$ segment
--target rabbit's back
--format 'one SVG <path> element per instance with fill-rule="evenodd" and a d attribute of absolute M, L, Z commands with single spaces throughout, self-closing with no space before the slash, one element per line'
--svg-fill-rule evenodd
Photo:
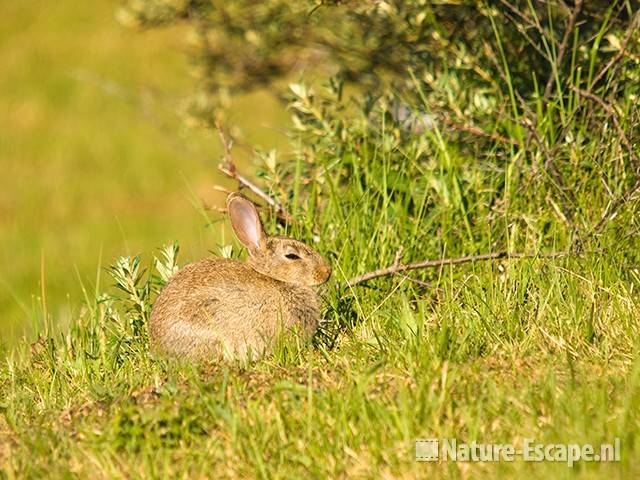
<path fill-rule="evenodd" d="M 316 295 L 311 288 L 288 284 L 259 273 L 245 263 L 229 259 L 208 259 L 182 267 L 156 299 L 150 318 L 150 337 L 154 347 L 164 352 L 192 358 L 217 356 L 236 357 L 256 356 L 263 352 L 280 327 L 288 328 L 299 322 L 302 331 L 311 334 L 315 330 L 319 313 Z"/>

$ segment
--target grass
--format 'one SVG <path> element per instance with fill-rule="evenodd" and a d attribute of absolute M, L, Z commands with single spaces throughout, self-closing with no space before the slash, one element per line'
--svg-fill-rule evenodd
<path fill-rule="evenodd" d="M 2 343 L 12 343 L 26 332 L 35 335 L 29 318 L 35 316 L 44 290 L 50 311 L 58 323 L 71 323 L 83 298 L 77 276 L 85 283 L 94 281 L 97 263 L 108 264 L 119 255 L 150 251 L 163 243 L 178 240 L 183 246 L 184 258 L 200 258 L 219 240 L 192 205 L 194 200 L 214 205 L 224 201 L 224 196 L 211 190 L 212 183 L 223 182 L 215 172 L 219 141 L 214 134 L 185 128 L 177 112 L 190 83 L 183 51 L 186 31 L 179 27 L 143 32 L 131 31 L 117 24 L 114 13 L 120 2 L 109 0 L 81 4 L 71 1 L 51 2 L 31 0 L 3 3 L 0 7 L 0 53 L 5 71 L 0 79 L 0 112 L 2 175 L 0 181 L 0 324 Z M 247 131 L 248 142 L 270 148 L 282 144 L 282 137 L 264 125 L 280 125 L 285 114 L 266 94 L 259 93 L 235 101 L 232 116 L 234 124 Z"/>
<path fill-rule="evenodd" d="M 630 238 L 621 243 L 606 234 L 600 241 L 610 242 L 607 251 L 562 259 L 538 259 L 476 264 L 419 273 L 427 288 L 402 278 L 382 279 L 350 291 L 338 283 L 367 265 L 391 262 L 400 243 L 411 256 L 449 244 L 448 253 L 490 250 L 505 218 L 492 223 L 471 222 L 473 240 L 458 217 L 487 207 L 471 182 L 459 190 L 468 207 L 456 210 L 447 205 L 424 209 L 417 229 L 406 206 L 409 174 L 416 164 L 407 160 L 395 174 L 390 153 L 378 152 L 380 162 L 358 161 L 359 175 L 350 175 L 349 196 L 327 194 L 321 210 L 306 204 L 293 233 L 310 240 L 314 233 L 322 238 L 316 247 L 332 258 L 336 273 L 326 291 L 325 325 L 314 346 L 285 341 L 272 356 L 252 364 L 185 365 L 154 357 L 148 352 L 143 309 L 134 306 L 152 302 L 159 275 L 145 276 L 119 298 L 92 291 L 84 311 L 68 332 L 51 330 L 36 343 L 15 352 L 2 370 L 3 464 L 8 476 L 182 477 L 255 478 L 341 477 L 410 478 L 425 476 L 571 478 L 632 477 L 639 472 L 638 455 L 639 390 L 637 272 L 627 267 L 637 261 L 637 240 Z M 468 441 L 521 444 L 525 437 L 544 443 L 608 443 L 620 437 L 622 457 L 620 463 L 581 463 L 571 468 L 562 463 L 418 463 L 413 460 L 415 438 L 452 437 Z M 430 180 L 451 188 L 457 178 L 434 162 Z M 529 245 L 533 231 L 507 229 L 513 244 Z M 358 188 L 365 178 L 388 180 L 387 188 Z M 356 168 L 356 160 L 346 154 L 342 163 L 326 162 L 326 168 Z M 541 238 L 542 243 L 561 241 L 561 226 Z M 533 210 L 528 202 L 513 202 L 514 219 L 519 207 Z M 435 195 L 424 189 L 425 203 Z"/>
<path fill-rule="evenodd" d="M 264 478 L 320 477 L 409 478 L 432 475 L 561 478 L 633 477 L 639 470 L 637 444 L 640 374 L 637 358 L 637 307 L 632 291 L 634 281 L 624 281 L 624 261 L 601 257 L 556 262 L 522 260 L 504 267 L 488 264 L 472 266 L 462 276 L 448 269 L 433 280 L 434 295 L 403 288 L 385 302 L 379 296 L 356 292 L 358 322 L 331 349 L 286 343 L 274 356 L 251 365 L 180 365 L 150 356 L 143 336 L 133 336 L 126 317 L 113 316 L 109 302 L 93 303 L 70 332 L 42 339 L 2 369 L 2 462 L 8 477 L 76 476 L 121 477 L 171 477 Z M 621 438 L 621 463 L 580 463 L 572 468 L 557 463 L 427 464 L 413 461 L 413 441 L 424 437 L 447 437 L 488 442 L 521 444 L 525 437 L 546 443 L 605 443 Z M 387 285 L 393 291 L 400 282 Z"/>
<path fill-rule="evenodd" d="M 265 161 L 260 170 L 261 185 L 283 200 L 296 221 L 285 228 L 272 217 L 265 218 L 268 231 L 303 239 L 331 259 L 335 274 L 322 291 L 325 306 L 321 328 L 311 345 L 285 338 L 271 355 L 257 362 L 190 365 L 150 354 L 145 321 L 171 261 L 149 248 L 144 256 L 117 260 L 109 278 L 80 285 L 86 299 L 66 327 L 43 300 L 34 304 L 37 341 L 23 341 L 9 351 L 0 370 L 0 478 L 82 477 L 103 478 L 481 478 L 634 478 L 640 474 L 640 385 L 638 289 L 640 285 L 637 201 L 631 198 L 599 232 L 592 231 L 612 197 L 627 191 L 634 178 L 617 132 L 581 112 L 577 96 L 567 105 L 552 99 L 550 108 L 539 106 L 538 136 L 555 137 L 560 114 L 569 121 L 565 134 L 581 141 L 560 141 L 555 152 L 558 169 L 571 189 L 570 219 L 563 211 L 562 197 L 544 169 L 544 150 L 533 144 L 486 144 L 480 157 L 437 126 L 419 135 L 407 134 L 379 110 L 360 114 L 331 88 L 311 94 L 299 87 L 291 109 L 298 117 L 292 144 L 300 147 L 291 160 Z M 520 447 L 527 437 L 541 443 L 601 444 L 620 439 L 620 462 L 580 462 L 569 468 L 564 462 L 424 463 L 414 460 L 414 441 L 419 438 L 456 438 L 459 442 L 512 443 Z M 570 251 L 577 237 L 584 240 L 580 253 L 564 257 L 481 262 L 387 277 L 348 289 L 343 280 L 373 268 L 392 264 L 401 251 L 403 261 L 497 251 Z M 521 133 L 524 110 L 515 107 L 516 118 L 495 118 L 496 131 Z M 630 96 L 619 95 L 619 112 L 632 112 Z M 414 109 L 428 109 L 429 95 L 422 91 Z M 122 288 L 117 295 L 107 286 L 114 282 Z M 630 115 L 622 119 L 625 126 L 635 121 Z"/>

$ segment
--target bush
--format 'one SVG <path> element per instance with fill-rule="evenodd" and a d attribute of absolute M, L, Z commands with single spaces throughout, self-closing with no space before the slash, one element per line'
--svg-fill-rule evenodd
<path fill-rule="evenodd" d="M 304 140 L 293 161 L 277 165 L 265 161 L 264 177 L 268 188 L 288 204 L 294 196 L 312 205 L 326 198 L 327 188 L 354 188 L 384 197 L 381 160 L 390 162 L 396 186 L 407 182 L 402 203 L 419 223 L 426 212 L 437 216 L 437 206 L 445 206 L 460 231 L 446 243 L 461 246 L 460 238 L 491 234 L 493 245 L 506 247 L 508 234 L 500 220 L 507 212 L 527 242 L 511 237 L 510 246 L 538 248 L 543 237 L 568 249 L 597 236 L 619 209 L 633 200 L 638 187 L 637 123 L 640 82 L 638 35 L 639 17 L 631 1 L 550 2 L 508 1 L 431 2 L 424 0 L 369 2 L 289 2 L 285 0 L 221 2 L 158 0 L 132 0 L 119 14 L 124 23 L 142 28 L 186 22 L 199 87 L 190 104 L 189 115 L 210 127 L 221 117 L 227 96 L 267 85 L 293 110 L 293 132 Z M 303 70 L 309 79 L 292 85 L 287 94 L 279 85 Z M 355 163 L 376 164 L 369 178 L 349 178 L 364 171 Z M 486 224 L 496 226 L 481 233 Z"/>

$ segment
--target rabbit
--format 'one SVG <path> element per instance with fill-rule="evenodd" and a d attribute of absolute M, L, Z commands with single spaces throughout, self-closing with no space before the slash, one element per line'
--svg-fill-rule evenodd
<path fill-rule="evenodd" d="M 207 259 L 185 266 L 178 271 L 158 296 L 153 306 L 149 323 L 149 332 L 152 348 L 165 354 L 195 360 L 210 358 L 255 360 L 270 352 L 273 340 L 284 330 L 295 329 L 309 339 L 317 328 L 320 316 L 318 296 L 314 288 L 326 282 L 331 274 L 331 266 L 322 256 L 300 241 L 282 237 L 269 237 L 265 234 L 259 215 L 253 203 L 241 194 L 232 192 L 227 199 L 228 214 L 235 236 L 247 248 L 249 255 L 246 261 L 222 258 Z"/>

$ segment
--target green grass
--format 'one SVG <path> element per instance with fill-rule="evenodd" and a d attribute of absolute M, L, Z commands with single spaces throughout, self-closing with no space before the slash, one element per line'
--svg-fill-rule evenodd
<path fill-rule="evenodd" d="M 224 204 L 224 196 L 210 188 L 215 183 L 225 183 L 215 171 L 219 155 L 217 135 L 186 128 L 177 113 L 190 84 L 184 52 L 186 31 L 178 27 L 157 31 L 135 32 L 120 26 L 114 18 L 119 2 L 110 0 L 80 4 L 69 0 L 52 3 L 38 0 L 27 0 L 0 4 L 0 51 L 4 70 L 0 80 L 0 156 L 2 167 L 0 182 L 0 313 L 1 343 L 11 342 L 31 329 L 34 306 L 41 302 L 43 278 L 48 307 L 57 322 L 72 322 L 82 298 L 77 276 L 85 283 L 94 280 L 97 263 L 108 264 L 118 255 L 149 251 L 166 242 L 180 240 L 186 258 L 198 258 L 214 247 L 218 239 L 193 206 L 193 202 L 211 205 Z M 269 148 L 281 145 L 283 136 L 264 126 L 281 124 L 285 114 L 266 94 L 259 93 L 236 100 L 231 114 L 234 124 L 245 130 L 248 142 Z M 239 151 L 241 165 L 249 160 Z"/>
<path fill-rule="evenodd" d="M 142 257 L 121 259 L 114 279 L 97 267 L 74 286 L 85 299 L 64 322 L 51 303 L 37 297 L 27 317 L 35 324 L 36 341 L 24 340 L 8 351 L 0 369 L 0 478 L 517 478 L 636 478 L 640 473 L 640 385 L 638 289 L 640 285 L 637 199 L 631 198 L 601 230 L 593 231 L 608 203 L 632 186 L 635 177 L 616 131 L 584 114 L 577 97 L 566 104 L 553 97 L 547 107 L 540 106 L 536 133 L 551 144 L 562 117 L 569 120 L 564 135 L 580 141 L 558 141 L 553 156 L 571 194 L 569 205 L 544 168 L 544 152 L 535 142 L 510 145 L 486 142 L 480 154 L 439 128 L 417 136 L 405 133 L 378 109 L 366 114 L 336 97 L 335 91 L 319 89 L 314 97 L 302 95 L 291 108 L 300 118 L 290 144 L 297 148 L 293 156 L 259 164 L 260 184 L 282 200 L 296 221 L 285 228 L 268 215 L 265 223 L 270 233 L 287 234 L 306 240 L 331 260 L 335 274 L 321 292 L 324 302 L 322 327 L 310 345 L 286 337 L 272 355 L 254 363 L 190 365 L 154 356 L 149 350 L 145 321 L 162 282 L 153 262 L 154 247 L 172 239 L 150 227 L 122 226 L 125 233 L 142 231 L 146 242 Z M 512 443 L 520 447 L 526 437 L 541 443 L 621 443 L 621 462 L 565 464 L 561 462 L 423 463 L 414 460 L 414 441 L 420 438 L 456 438 L 459 442 Z M 383 278 L 349 288 L 345 279 L 393 262 L 401 251 L 403 262 L 505 250 L 531 252 L 572 251 L 576 238 L 583 239 L 581 252 L 557 259 L 539 258 L 471 263 Z M 495 130 L 522 137 L 522 108 L 514 108 L 516 118 L 494 118 Z M 187 254 L 179 256 L 179 264 L 207 254 L 193 246 L 199 236 L 178 238 Z M 203 231 L 195 208 L 179 225 Z M 149 196 L 167 216 L 166 197 L 152 189 Z M 632 112 L 633 97 L 618 95 L 620 112 Z M 77 227 L 87 241 L 116 227 L 94 230 Z M 428 108 L 428 92 L 421 92 L 416 109 Z M 216 223 L 206 235 L 222 237 L 222 223 Z M 127 203 L 144 206 L 137 189 Z M 634 120 L 629 113 L 620 122 L 631 129 Z M 114 281 L 126 287 L 117 295 L 110 286 Z M 507 90 L 492 93 L 503 100 L 510 98 Z M 156 175 L 174 175 L 165 164 Z M 37 272 L 39 261 L 21 261 Z M 107 148 L 111 134 L 96 149 Z M 146 163 L 140 176 L 154 170 Z M 214 251 L 215 242 L 201 242 Z M 446 97 L 456 101 L 455 90 Z"/>
<path fill-rule="evenodd" d="M 629 478 L 639 473 L 638 452 L 639 393 L 637 271 L 628 268 L 637 262 L 638 243 L 634 236 L 621 241 L 608 230 L 598 241 L 605 250 L 562 259 L 533 259 L 471 264 L 414 274 L 429 287 L 400 277 L 383 279 L 347 290 L 342 280 L 370 266 L 391 263 L 400 244 L 409 262 L 419 255 L 439 256 L 491 250 L 503 237 L 525 250 L 566 241 L 567 228 L 533 207 L 536 191 L 513 200 L 510 213 L 465 227 L 461 216 L 489 219 L 490 197 L 500 194 L 501 174 L 473 170 L 483 165 L 463 163 L 451 150 L 429 165 L 399 161 L 395 153 L 377 149 L 357 158 L 349 154 L 310 166 L 334 174 L 315 184 L 298 208 L 294 235 L 310 240 L 318 234 L 317 248 L 332 259 L 336 273 L 325 291 L 324 325 L 313 346 L 285 341 L 272 356 L 252 364 L 183 365 L 151 356 L 142 322 L 153 296 L 140 295 L 152 277 L 142 276 L 134 295 L 112 298 L 91 290 L 87 306 L 67 332 L 58 333 L 52 326 L 37 343 L 15 351 L 2 371 L 2 462 L 9 476 L 183 477 L 252 478 L 418 477 L 451 475 L 461 478 L 482 476 L 552 478 Z M 581 463 L 571 468 L 562 463 L 420 463 L 413 461 L 415 438 L 452 437 L 465 441 L 520 444 L 527 437 L 543 443 L 606 443 L 620 437 L 622 460 L 618 463 Z M 458 184 L 465 209 L 438 200 L 437 192 L 451 191 Z M 423 181 L 441 186 L 436 190 L 409 184 L 416 168 L 428 168 Z M 330 193 L 340 180 L 346 183 L 341 195 Z M 544 234 L 536 225 L 550 222 Z M 472 180 L 483 181 L 484 191 Z M 271 220 L 270 231 L 280 229 Z M 314 191 L 322 201 L 313 203 Z"/>
<path fill-rule="evenodd" d="M 113 316 L 110 303 L 93 303 L 68 333 L 44 337 L 21 355 L 14 356 L 2 371 L 2 463 L 8 475 L 24 476 L 173 477 L 260 478 L 332 477 L 407 478 L 435 475 L 565 478 L 601 478 L 606 475 L 630 478 L 639 472 L 637 442 L 640 400 L 640 366 L 637 361 L 638 309 L 632 290 L 637 281 L 625 280 L 625 259 L 609 256 L 596 256 L 578 260 L 513 262 L 501 272 L 496 264 L 475 265 L 456 273 L 448 268 L 434 276 L 432 287 L 427 293 L 404 285 L 384 302 L 401 281 L 381 281 L 386 291 L 375 295 L 359 289 L 354 295 L 355 325 L 342 332 L 331 350 L 322 342 L 315 348 L 288 342 L 272 357 L 251 365 L 180 365 L 150 356 L 144 336 L 134 336 L 125 316 Z M 528 437 L 544 443 L 605 443 L 621 438 L 621 463 L 564 465 L 551 463 L 449 464 L 416 463 L 412 458 L 415 438 L 447 437 L 496 443 L 519 442 Z M 344 312 L 325 327 L 348 317 Z"/>

